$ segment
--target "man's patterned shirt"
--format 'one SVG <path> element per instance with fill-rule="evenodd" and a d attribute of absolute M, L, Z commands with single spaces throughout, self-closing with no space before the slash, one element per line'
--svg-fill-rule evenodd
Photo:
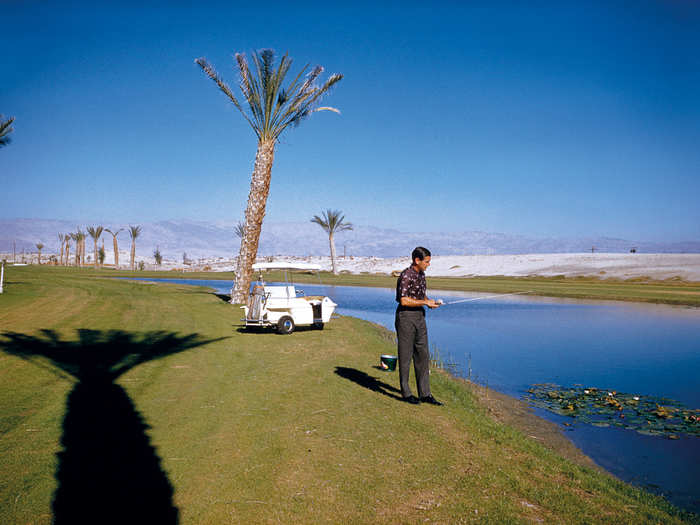
<path fill-rule="evenodd" d="M 427 287 L 424 271 L 415 271 L 412 266 L 408 266 L 400 275 L 397 281 L 396 290 L 396 300 L 399 304 L 399 309 L 422 310 L 422 307 L 405 307 L 400 305 L 401 297 L 408 297 L 419 300 L 425 299 Z"/>

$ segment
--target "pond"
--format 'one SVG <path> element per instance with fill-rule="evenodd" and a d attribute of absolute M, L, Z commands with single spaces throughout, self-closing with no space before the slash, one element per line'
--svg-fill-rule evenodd
<path fill-rule="evenodd" d="M 534 383 L 551 383 L 566 386 L 598 387 L 638 395 L 650 395 L 671 398 L 691 408 L 700 408 L 700 309 L 632 303 L 580 301 L 517 295 L 466 302 L 444 306 L 427 314 L 431 347 L 436 347 L 444 360 L 454 362 L 459 373 L 487 386 L 516 397 L 522 397 Z M 572 420 L 537 408 L 537 414 L 562 425 L 568 437 L 585 453 L 610 472 L 622 479 L 663 495 L 676 504 L 694 512 L 700 512 L 700 438 L 684 435 L 675 440 L 645 435 L 622 428 L 601 428 L 585 424 L 564 425 Z M 393 330 L 395 303 L 393 289 L 300 284 L 307 295 L 328 295 L 339 305 L 338 312 L 375 322 Z M 434 291 L 430 296 L 448 301 L 494 295 L 463 292 Z M 167 280 L 173 282 L 210 286 L 221 293 L 230 293 L 230 283 L 221 281 Z"/>

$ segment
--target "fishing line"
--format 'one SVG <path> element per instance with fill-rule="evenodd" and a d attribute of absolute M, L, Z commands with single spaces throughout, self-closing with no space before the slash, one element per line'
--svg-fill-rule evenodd
<path fill-rule="evenodd" d="M 524 292 L 519 292 L 495 295 L 482 297 L 470 298 L 442 303 L 442 306 L 466 302 L 496 298 L 530 293 L 533 291 L 522 291 Z"/>

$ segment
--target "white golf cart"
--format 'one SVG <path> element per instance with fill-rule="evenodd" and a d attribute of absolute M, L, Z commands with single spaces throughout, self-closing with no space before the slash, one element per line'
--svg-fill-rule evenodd
<path fill-rule="evenodd" d="M 327 297 L 319 296 L 305 296 L 303 290 L 297 290 L 289 278 L 291 270 L 318 271 L 322 268 L 318 265 L 304 263 L 270 262 L 253 264 L 253 270 L 261 272 L 259 278 L 253 287 L 248 300 L 248 304 L 243 306 L 245 317 L 245 328 L 262 327 L 275 327 L 280 334 L 291 334 L 297 326 L 312 326 L 318 329 L 323 329 L 324 325 L 329 322 L 337 304 Z M 262 275 L 264 270 L 283 270 L 285 275 L 285 284 L 270 285 L 265 283 Z"/>

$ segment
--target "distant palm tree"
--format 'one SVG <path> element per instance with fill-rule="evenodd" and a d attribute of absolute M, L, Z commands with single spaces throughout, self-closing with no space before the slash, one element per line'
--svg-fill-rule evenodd
<path fill-rule="evenodd" d="M 334 239 L 334 235 L 336 232 L 352 230 L 354 225 L 344 222 L 344 216 L 340 210 L 333 210 L 329 209 L 322 212 L 322 216 L 315 215 L 311 220 L 311 222 L 318 224 L 328 233 L 332 263 L 332 270 L 334 275 L 337 275 L 336 258 L 336 253 Z"/>
<path fill-rule="evenodd" d="M 70 233 L 65 233 L 64 238 L 66 246 L 66 250 L 64 262 L 65 265 L 68 266 L 70 265 L 70 245 L 72 238 Z"/>
<path fill-rule="evenodd" d="M 141 226 L 130 226 L 128 231 L 131 238 L 131 252 L 130 267 L 133 272 L 135 268 L 134 264 L 135 262 L 135 242 L 141 232 Z"/>
<path fill-rule="evenodd" d="M 42 250 L 44 246 L 43 243 L 37 243 L 36 245 L 38 252 L 38 264 L 41 265 L 41 250 Z"/>
<path fill-rule="evenodd" d="M 60 252 L 59 265 L 63 265 L 64 248 L 65 242 L 65 235 L 62 233 L 58 233 L 58 236 L 60 248 Z"/>
<path fill-rule="evenodd" d="M 161 266 L 162 262 L 162 255 L 160 251 L 158 246 L 157 246 L 153 253 L 154 259 L 156 263 L 157 266 Z"/>
<path fill-rule="evenodd" d="M 98 250 L 98 241 L 104 230 L 103 226 L 99 225 L 100 226 L 88 226 L 87 231 L 90 236 L 94 242 L 94 268 L 97 269 L 99 265 Z"/>
<path fill-rule="evenodd" d="M 82 267 L 85 263 L 85 246 L 86 234 L 79 227 L 75 234 L 76 248 L 77 266 Z"/>
<path fill-rule="evenodd" d="M 68 266 L 70 265 L 70 247 L 71 247 L 70 243 L 72 239 L 72 235 L 71 233 L 67 233 L 64 237 L 65 243 L 65 265 Z"/>
<path fill-rule="evenodd" d="M 240 238 L 238 239 L 242 239 L 244 235 L 244 223 L 241 221 L 239 221 L 234 228 L 234 233 Z"/>
<path fill-rule="evenodd" d="M 254 73 L 250 71 L 246 56 L 239 52 L 235 56 L 240 77 L 239 85 L 249 109 L 248 114 L 231 90 L 205 58 L 197 58 L 195 61 L 237 108 L 253 129 L 258 139 L 256 157 L 245 215 L 245 225 L 240 247 L 238 273 L 231 299 L 232 304 L 246 302 L 253 273 L 252 266 L 255 262 L 270 184 L 271 171 L 273 163 L 275 146 L 281 134 L 289 125 L 296 126 L 314 111 L 329 110 L 340 113 L 334 108 L 316 106 L 331 87 L 342 79 L 342 74 L 333 74 L 321 86 L 314 84 L 324 70 L 319 65 L 307 72 L 309 65 L 304 67 L 285 89 L 282 85 L 293 61 L 285 54 L 275 68 L 275 52 L 266 48 L 259 53 L 253 53 Z"/>
<path fill-rule="evenodd" d="M 9 134 L 14 130 L 11 126 L 15 119 L 14 117 L 10 117 L 8 120 L 4 120 L 4 116 L 0 114 L 0 147 L 8 145 L 11 141 Z"/>
<path fill-rule="evenodd" d="M 79 264 L 81 267 L 85 265 L 86 249 L 85 245 L 86 241 L 86 234 L 82 230 L 78 229 L 78 238 L 80 245 L 79 249 L 80 257 Z"/>
<path fill-rule="evenodd" d="M 118 229 L 120 230 L 113 231 L 109 229 L 105 229 L 106 232 L 110 233 L 113 237 L 114 259 L 114 263 L 116 269 L 119 265 L 119 255 L 117 239 L 117 235 L 122 231 L 124 231 L 124 228 Z"/>
<path fill-rule="evenodd" d="M 77 267 L 81 267 L 84 259 L 83 252 L 83 245 L 85 237 L 85 233 L 79 229 L 75 232 L 71 233 L 71 237 L 74 241 L 76 246 L 75 255 L 75 264 Z"/>
<path fill-rule="evenodd" d="M 79 261 L 78 259 L 79 245 L 78 247 L 77 233 L 73 232 L 71 232 L 67 235 L 69 235 L 71 240 L 75 243 L 75 252 L 74 256 L 75 260 L 75 265 L 77 266 Z M 70 264 L 70 259 L 68 262 L 69 266 Z"/>

